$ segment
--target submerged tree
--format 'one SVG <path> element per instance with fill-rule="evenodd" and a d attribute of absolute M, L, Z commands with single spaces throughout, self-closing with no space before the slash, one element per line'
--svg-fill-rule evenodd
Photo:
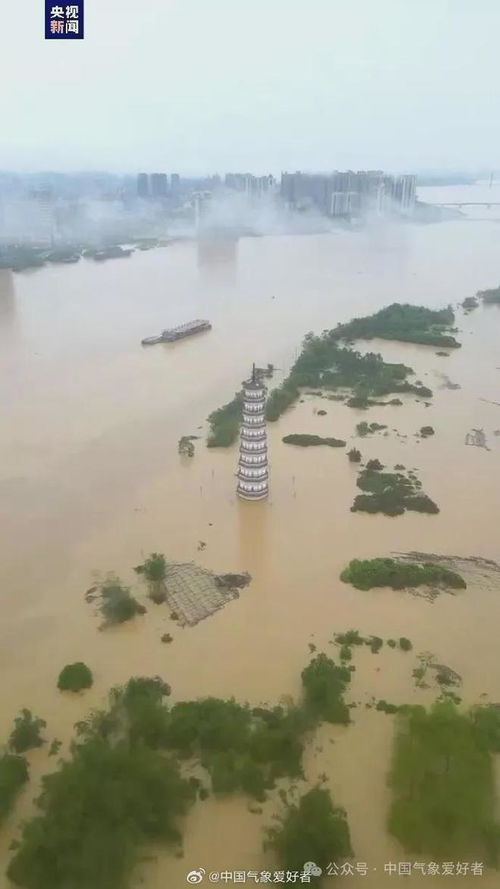
<path fill-rule="evenodd" d="M 33 715 L 29 709 L 23 708 L 20 716 L 15 718 L 14 727 L 9 739 L 9 748 L 16 753 L 23 753 L 31 749 L 42 746 L 45 741 L 41 734 L 42 730 L 47 726 L 45 720 Z"/>
<path fill-rule="evenodd" d="M 12 808 L 16 798 L 21 788 L 29 778 L 28 766 L 24 757 L 6 753 L 0 756 L 0 822 L 8 815 Z"/>
<path fill-rule="evenodd" d="M 349 828 L 345 811 L 334 805 L 328 790 L 317 786 L 302 796 L 297 804 L 288 804 L 285 813 L 280 817 L 278 825 L 268 829 L 265 846 L 274 850 L 282 867 L 287 870 L 302 872 L 305 863 L 313 860 L 324 872 L 330 862 L 336 862 L 351 856 L 352 852 Z"/>
<path fill-rule="evenodd" d="M 470 714 L 461 714 L 450 700 L 437 702 L 429 711 L 422 707 L 404 708 L 396 736 L 392 766 L 389 779 L 393 797 L 389 818 L 389 829 L 409 852 L 439 857 L 463 857 L 481 855 L 497 865 L 500 851 L 500 827 L 495 821 L 495 802 L 493 764 L 486 729 Z"/>
<path fill-rule="evenodd" d="M 100 608 L 101 613 L 105 619 L 104 626 L 107 626 L 124 622 L 132 618 L 137 614 L 143 614 L 146 610 L 131 594 L 130 588 L 122 584 L 119 578 L 111 574 L 100 586 L 100 595 L 101 599 Z"/>
<path fill-rule="evenodd" d="M 161 553 L 154 552 L 140 565 L 133 568 L 137 573 L 144 576 L 148 583 L 149 587 L 149 597 L 157 604 L 163 603 L 166 599 L 166 589 L 165 582 L 167 574 L 167 563 L 164 555 Z"/>
<path fill-rule="evenodd" d="M 339 667 L 323 653 L 315 657 L 302 672 L 302 681 L 304 689 L 306 707 L 315 718 L 324 719 L 328 722 L 346 724 L 350 722 L 349 710 L 343 698 L 346 687 L 351 677 L 350 671 L 344 666 Z"/>

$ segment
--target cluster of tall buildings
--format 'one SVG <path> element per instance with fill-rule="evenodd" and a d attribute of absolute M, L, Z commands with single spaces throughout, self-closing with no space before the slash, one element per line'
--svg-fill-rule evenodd
<path fill-rule="evenodd" d="M 416 188 L 416 175 L 388 175 L 381 171 L 352 171 L 340 172 L 336 171 L 329 174 L 315 173 L 282 173 L 280 193 L 282 201 L 291 209 L 304 209 L 313 207 L 326 216 L 351 218 L 373 213 L 380 215 L 411 215 L 415 204 Z"/>
<path fill-rule="evenodd" d="M 154 173 L 150 174 L 144 173 L 139 173 L 137 177 L 137 197 L 144 199 L 152 198 L 157 199 L 162 199 L 179 193 L 180 179 L 179 175 L 174 173 L 169 176 L 165 173 Z"/>
<path fill-rule="evenodd" d="M 228 190 L 251 196 L 259 196 L 268 193 L 276 188 L 276 181 L 272 175 L 256 176 L 249 173 L 227 173 L 223 178 L 218 175 L 206 177 L 182 177 L 178 174 L 154 173 L 150 174 L 143 172 L 137 175 L 137 197 L 141 199 L 173 199 L 190 196 L 194 193 L 212 193 Z"/>

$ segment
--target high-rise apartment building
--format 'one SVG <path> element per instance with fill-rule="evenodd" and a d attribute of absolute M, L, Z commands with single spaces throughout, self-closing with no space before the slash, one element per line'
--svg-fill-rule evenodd
<path fill-rule="evenodd" d="M 149 197 L 149 178 L 147 173 L 139 173 L 137 179 L 137 194 L 139 198 L 145 198 Z"/>
<path fill-rule="evenodd" d="M 152 198 L 166 198 L 168 193 L 168 183 L 167 174 L 163 173 L 152 173 L 150 177 L 150 193 Z"/>

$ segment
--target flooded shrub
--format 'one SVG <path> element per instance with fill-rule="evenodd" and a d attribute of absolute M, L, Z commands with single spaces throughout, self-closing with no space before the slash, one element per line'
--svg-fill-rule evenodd
<path fill-rule="evenodd" d="M 91 670 L 82 662 L 74 662 L 76 663 L 66 665 L 61 671 L 59 675 L 57 685 L 60 690 L 68 690 L 76 692 L 91 687 L 93 683 L 93 678 Z"/>
<path fill-rule="evenodd" d="M 100 586 L 99 590 L 101 599 L 100 606 L 101 613 L 105 620 L 103 626 L 108 626 L 124 622 L 131 619 L 137 614 L 144 613 L 146 609 L 137 602 L 137 601 L 131 594 L 130 588 L 123 585 L 119 578 L 114 576 L 109 576 Z"/>
<path fill-rule="evenodd" d="M 400 637 L 399 642 L 399 646 L 401 650 L 406 652 L 412 650 L 413 647 L 411 642 L 408 638 L 404 637 Z"/>
<path fill-rule="evenodd" d="M 301 674 L 304 691 L 305 703 L 310 713 L 317 719 L 323 719 L 328 722 L 335 723 L 348 724 L 350 720 L 348 708 L 343 699 L 343 695 L 350 680 L 350 671 L 345 667 L 339 667 L 322 652 L 314 658 Z"/>
<path fill-rule="evenodd" d="M 378 458 L 374 458 L 376 459 L 371 459 L 367 462 L 366 467 L 367 470 L 376 471 L 380 471 L 384 469 L 383 465 Z"/>
<path fill-rule="evenodd" d="M 136 573 L 141 574 L 149 581 L 157 582 L 165 580 L 167 569 L 167 563 L 164 555 L 160 553 L 152 553 L 142 564 L 135 567 L 134 569 Z"/>
<path fill-rule="evenodd" d="M 361 645 L 365 644 L 365 639 L 361 637 L 358 630 L 353 630 L 351 629 L 344 633 L 340 633 L 335 635 L 335 639 L 338 644 L 350 646 L 355 645 Z"/>
<path fill-rule="evenodd" d="M 283 868 L 301 873 L 305 862 L 312 861 L 325 872 L 330 862 L 337 862 L 353 855 L 346 813 L 343 809 L 335 806 L 328 790 L 318 787 L 314 787 L 302 796 L 297 803 L 287 804 L 285 811 L 279 818 L 276 825 L 267 829 L 265 847 L 273 850 Z M 313 878 L 314 882 L 322 882 Z"/>
<path fill-rule="evenodd" d="M 390 715 L 397 713 L 399 710 L 399 706 L 389 703 L 385 699 L 380 699 L 377 703 L 375 709 L 378 711 L 383 712 Z"/>
<path fill-rule="evenodd" d="M 420 429 L 420 435 L 425 438 L 431 436 L 435 434 L 434 430 L 432 426 L 422 426 Z"/>
<path fill-rule="evenodd" d="M 14 719 L 14 727 L 8 742 L 9 749 L 19 754 L 41 746 L 45 743 L 45 739 L 41 735 L 42 730 L 46 727 L 46 721 L 33 715 L 29 709 L 23 708 L 20 715 Z"/>
<path fill-rule="evenodd" d="M 357 449 L 352 447 L 348 453 L 348 457 L 350 462 L 357 463 L 361 462 L 362 457 L 361 452 Z"/>
<path fill-rule="evenodd" d="M 179 439 L 178 446 L 178 453 L 182 456 L 193 457 L 195 453 L 195 447 L 192 441 L 192 436 L 183 436 Z"/>

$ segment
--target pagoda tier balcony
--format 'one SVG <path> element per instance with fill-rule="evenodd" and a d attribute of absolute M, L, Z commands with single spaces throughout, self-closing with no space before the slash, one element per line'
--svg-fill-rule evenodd
<path fill-rule="evenodd" d="M 252 469 L 254 470 L 248 469 L 240 465 L 238 470 L 237 475 L 240 480 L 250 481 L 263 481 L 268 480 L 269 476 L 267 467 L 265 467 L 260 470 Z"/>
<path fill-rule="evenodd" d="M 260 427 L 262 428 L 253 429 L 249 431 L 242 430 L 240 437 L 241 442 L 249 442 L 247 443 L 267 441 L 267 436 L 265 427 Z"/>
<path fill-rule="evenodd" d="M 266 426 L 263 424 L 259 426 L 255 425 L 241 428 L 240 436 L 241 440 L 245 440 L 252 441 L 261 440 L 267 438 Z"/>
<path fill-rule="evenodd" d="M 243 402 L 244 407 L 252 411 L 260 411 L 264 412 L 266 401 L 265 399 L 260 399 L 257 401 L 251 401 L 247 399 L 244 399 Z"/>
<path fill-rule="evenodd" d="M 250 485 L 241 481 L 237 488 L 237 492 L 240 498 L 248 500 L 261 500 L 267 498 L 269 491 L 267 483 L 262 483 L 258 485 L 252 484 Z"/>
<path fill-rule="evenodd" d="M 249 439 L 251 440 L 260 439 L 267 436 L 266 425 L 263 423 L 259 424 L 254 424 L 242 425 L 240 433 L 240 437 Z"/>
<path fill-rule="evenodd" d="M 264 437 L 263 439 L 255 441 L 240 441 L 240 452 L 246 453 L 250 456 L 253 454 L 260 454 L 267 453 L 267 441 Z"/>
<path fill-rule="evenodd" d="M 244 396 L 252 400 L 264 399 L 266 395 L 266 391 L 264 387 L 250 387 L 243 385 Z"/>
<path fill-rule="evenodd" d="M 251 414 L 243 413 L 242 427 L 249 426 L 247 427 L 265 426 L 265 419 L 263 414 Z"/>
<path fill-rule="evenodd" d="M 260 451 L 248 451 L 240 448 L 240 463 L 243 463 L 248 466 L 261 466 L 267 463 L 267 449 Z"/>

